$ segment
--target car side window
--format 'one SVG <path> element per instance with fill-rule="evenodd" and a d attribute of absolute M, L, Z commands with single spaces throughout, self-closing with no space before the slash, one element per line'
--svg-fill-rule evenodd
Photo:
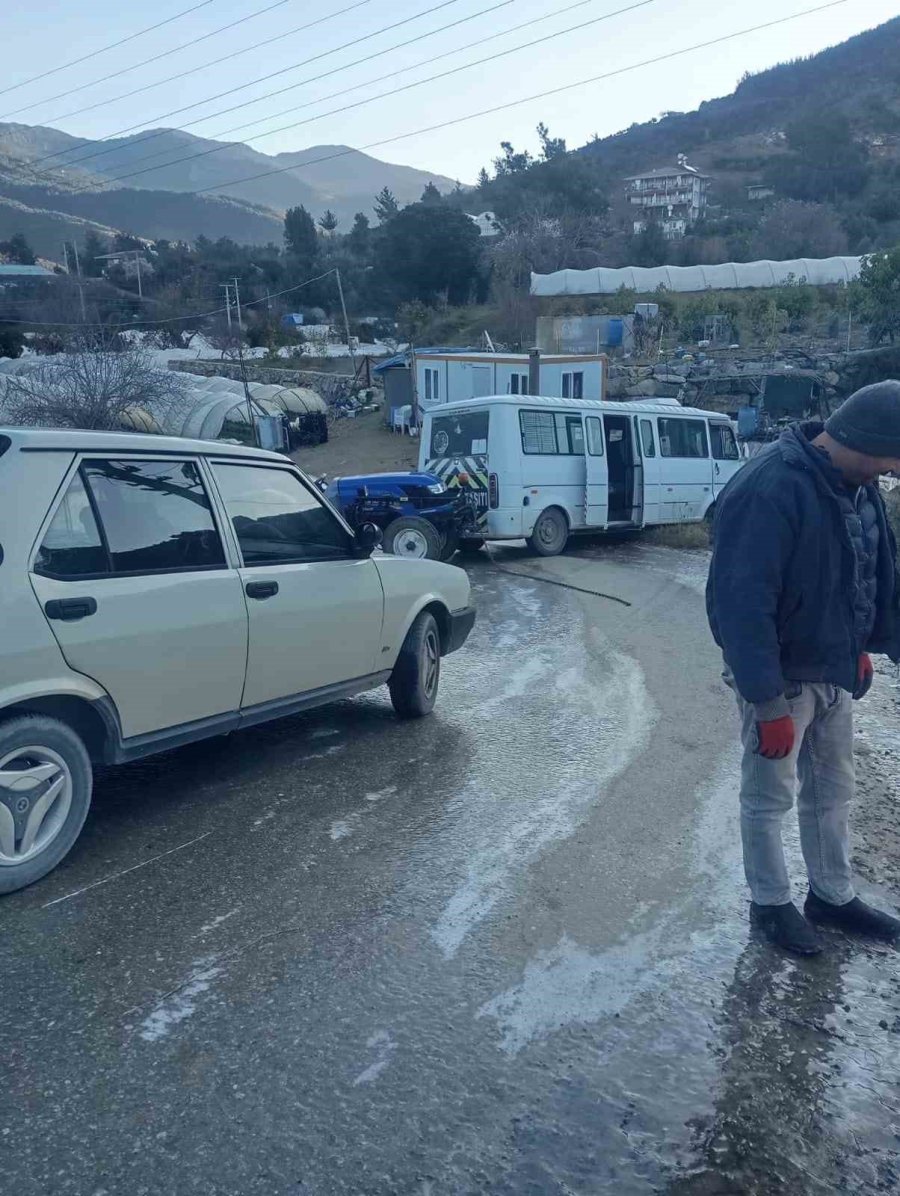
<path fill-rule="evenodd" d="M 218 463 L 212 467 L 246 566 L 269 566 L 285 563 L 344 559 L 352 555 L 352 541 L 347 531 L 331 512 L 296 475 L 286 470 L 261 466 Z"/>
<path fill-rule="evenodd" d="M 80 475 L 76 473 L 45 534 L 35 561 L 35 571 L 48 576 L 65 579 L 99 575 L 110 572 L 109 561 L 89 498 Z"/>
<path fill-rule="evenodd" d="M 82 475 L 92 497 L 114 574 L 138 574 L 222 568 L 227 567 L 224 550 L 197 464 L 191 461 L 89 460 L 82 464 Z"/>

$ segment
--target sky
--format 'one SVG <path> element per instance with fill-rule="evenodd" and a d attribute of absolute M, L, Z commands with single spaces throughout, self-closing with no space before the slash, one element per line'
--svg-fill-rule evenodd
<path fill-rule="evenodd" d="M 150 7 L 114 0 L 34 0 L 4 14 L 0 120 L 46 125 L 93 139 L 154 127 L 181 127 L 199 136 L 245 141 L 267 155 L 317 145 L 347 144 L 389 161 L 427 169 L 468 184 L 499 152 L 500 140 L 535 151 L 539 120 L 573 147 L 671 111 L 690 111 L 704 100 L 730 93 L 743 75 L 795 57 L 809 55 L 900 14 L 899 0 L 856 0 L 715 46 L 642 67 L 647 60 L 817 6 L 822 0 L 754 0 L 754 4 L 701 0 L 484 0 L 329 0 L 327 8 L 285 0 L 211 0 L 182 17 L 201 0 L 159 0 Z M 428 132 L 422 129 L 519 100 L 512 108 Z M 608 72 L 622 73 L 544 98 L 527 97 Z M 177 19 L 103 53 L 110 44 L 177 15 Z M 443 80 L 431 76 L 466 66 Z M 65 67 L 30 83 L 33 75 Z M 490 63 L 479 61 L 512 49 Z"/>

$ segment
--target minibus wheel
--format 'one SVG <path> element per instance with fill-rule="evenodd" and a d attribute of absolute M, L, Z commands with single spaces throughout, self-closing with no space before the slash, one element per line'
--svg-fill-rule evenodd
<path fill-rule="evenodd" d="M 559 508 L 551 507 L 543 511 L 537 519 L 531 536 L 528 540 L 529 547 L 538 555 L 548 557 L 560 554 L 566 546 L 569 534 L 568 524 L 564 514 Z"/>

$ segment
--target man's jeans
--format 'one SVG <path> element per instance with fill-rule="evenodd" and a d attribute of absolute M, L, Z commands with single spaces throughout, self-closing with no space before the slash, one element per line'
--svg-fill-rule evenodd
<path fill-rule="evenodd" d="M 801 845 L 811 887 L 820 898 L 834 904 L 843 904 L 854 898 L 849 857 L 849 808 L 854 792 L 852 698 L 846 691 L 826 683 L 788 683 L 787 694 L 797 736 L 792 754 L 781 760 L 770 760 L 757 754 L 757 730 L 753 707 L 737 696 L 742 719 L 743 761 L 740 799 L 744 866 L 753 901 L 761 905 L 786 904 L 792 898 L 784 857 L 781 832 L 782 817 L 791 809 L 799 780 L 798 809 Z"/>

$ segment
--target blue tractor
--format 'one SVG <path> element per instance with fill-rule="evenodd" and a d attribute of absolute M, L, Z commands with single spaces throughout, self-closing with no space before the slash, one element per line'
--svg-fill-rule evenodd
<path fill-rule="evenodd" d="M 354 529 L 365 523 L 374 523 L 383 531 L 385 551 L 400 556 L 448 561 L 461 545 L 479 547 L 475 505 L 466 493 L 456 488 L 450 489 L 436 475 L 424 472 L 398 472 L 340 477 L 328 482 L 323 478 L 317 479 L 317 484 Z"/>

